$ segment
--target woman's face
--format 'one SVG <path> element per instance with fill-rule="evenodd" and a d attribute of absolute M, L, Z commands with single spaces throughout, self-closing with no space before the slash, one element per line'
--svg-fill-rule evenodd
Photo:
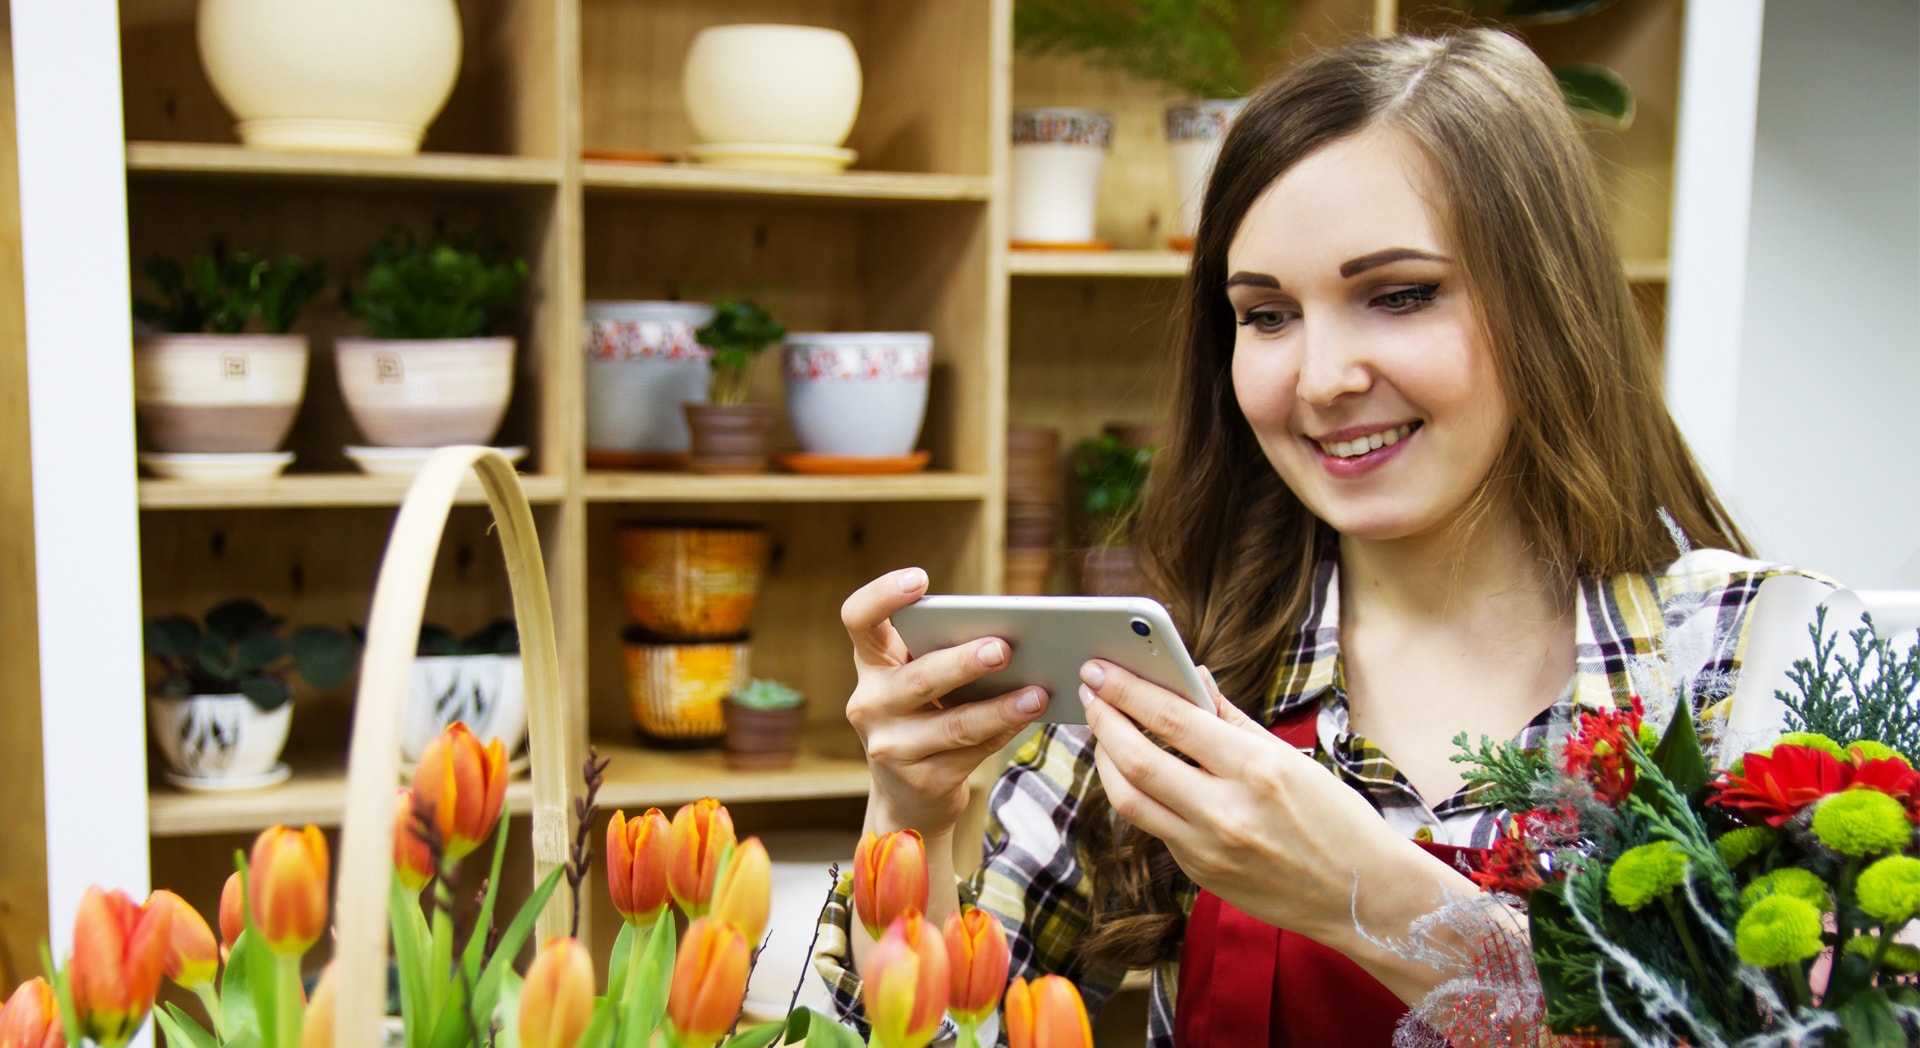
<path fill-rule="evenodd" d="M 1432 534 L 1452 523 L 1480 484 L 1509 435 L 1510 415 L 1462 268 L 1434 216 L 1440 190 L 1423 153 L 1399 132 L 1373 129 L 1334 142 L 1303 159 L 1266 189 L 1247 213 L 1227 252 L 1227 293 L 1237 322 L 1231 373 L 1237 400 L 1271 464 L 1308 508 L 1344 536 L 1385 541 Z"/>

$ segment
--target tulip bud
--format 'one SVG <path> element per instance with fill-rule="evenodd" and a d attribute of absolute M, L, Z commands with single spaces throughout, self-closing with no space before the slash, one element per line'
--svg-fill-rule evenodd
<path fill-rule="evenodd" d="M 455 722 L 430 743 L 417 764 L 413 782 L 414 794 L 429 806 L 448 858 L 456 861 L 466 856 L 492 835 L 504 805 L 504 796 L 508 775 L 505 745 L 496 737 L 483 746 L 463 722 Z"/>
<path fill-rule="evenodd" d="M 325 931 L 328 908 L 329 853 L 325 838 L 317 827 L 309 825 L 299 832 L 285 826 L 268 827 L 256 840 L 250 857 L 248 890 L 253 926 L 271 950 L 282 955 L 300 956 L 313 946 Z"/>
<path fill-rule="evenodd" d="M 1011 951 L 999 921 L 984 910 L 968 907 L 949 916 L 944 927 L 944 940 L 951 972 L 950 1010 L 960 1023 L 977 1026 L 997 1009 L 1007 985 Z"/>
<path fill-rule="evenodd" d="M 332 1048 L 335 1044 L 335 1014 L 334 965 L 331 961 L 322 972 L 307 1003 L 301 1038 L 301 1048 Z"/>
<path fill-rule="evenodd" d="M 873 1048 L 925 1048 L 937 1031 L 947 1006 L 950 988 L 949 964 L 944 945 L 932 925 L 916 912 L 910 912 L 891 923 L 866 962 L 862 990 L 863 1004 L 873 1032 Z"/>
<path fill-rule="evenodd" d="M 218 917 L 223 950 L 229 952 L 244 930 L 245 925 L 243 889 L 241 873 L 237 872 L 230 874 L 223 887 Z"/>
<path fill-rule="evenodd" d="M 521 1048 L 573 1048 L 592 1020 L 595 990 L 592 960 L 586 948 L 573 938 L 557 935 L 543 944 L 527 972 L 521 998 L 518 1026 Z"/>
<path fill-rule="evenodd" d="M 126 1043 L 140 1027 L 153 1005 L 163 971 L 171 932 L 171 910 L 165 906 L 138 906 L 122 891 L 105 892 L 90 886 L 83 897 L 75 922 L 73 955 L 68 968 L 73 1003 L 82 1036 L 97 1042 L 103 1048 L 115 1048 Z"/>
<path fill-rule="evenodd" d="M 759 945 L 769 919 L 771 879 L 770 858 L 759 838 L 749 838 L 737 846 L 714 891 L 710 916 L 739 929 L 748 941 L 750 948 Z"/>
<path fill-rule="evenodd" d="M 909 829 L 877 836 L 869 831 L 857 846 L 854 864 L 853 896 L 857 915 L 871 937 L 877 938 L 898 918 L 909 911 L 924 913 L 928 903 L 929 879 L 923 838 L 917 831 Z"/>
<path fill-rule="evenodd" d="M 671 833 L 669 821 L 658 808 L 653 808 L 631 821 L 626 821 L 623 811 L 616 811 L 609 824 L 606 837 L 609 886 L 615 910 L 631 925 L 650 926 L 662 913 L 669 899 L 667 876 L 671 853 Z"/>
<path fill-rule="evenodd" d="M 703 798 L 678 810 L 670 825 L 671 854 L 668 877 L 671 894 L 689 919 L 705 916 L 709 909 L 721 859 L 736 840 L 731 818 L 725 807 L 715 798 Z"/>
<path fill-rule="evenodd" d="M 60 1019 L 57 999 L 52 988 L 43 978 L 36 977 L 21 984 L 0 1008 L 0 1048 L 65 1048 L 65 1041 Z"/>
<path fill-rule="evenodd" d="M 162 888 L 151 893 L 147 906 L 170 910 L 170 938 L 164 961 L 165 975 L 176 984 L 195 993 L 212 985 L 219 966 L 219 945 L 208 925 L 197 911 L 181 897 Z"/>
<path fill-rule="evenodd" d="M 750 966 L 750 947 L 740 929 L 705 917 L 692 921 L 684 935 L 677 952 L 667 1005 L 670 1043 L 685 1048 L 711 1048 L 733 1026 L 745 996 Z"/>
<path fill-rule="evenodd" d="M 393 846 L 393 861 L 396 874 L 407 891 L 418 894 L 435 875 L 434 862 L 430 848 L 419 832 L 423 827 L 415 815 L 413 790 L 401 789 L 396 793 L 394 809 Z"/>
<path fill-rule="evenodd" d="M 1023 978 L 1015 978 L 1007 990 L 1005 1001 L 1005 1025 L 1010 1048 L 1093 1048 L 1091 1029 L 1082 998 L 1072 982 L 1062 977 L 1049 975 L 1039 978 L 1029 985 Z"/>

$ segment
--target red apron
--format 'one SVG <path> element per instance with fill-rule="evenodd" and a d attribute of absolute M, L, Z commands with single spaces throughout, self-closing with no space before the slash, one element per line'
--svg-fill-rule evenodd
<path fill-rule="evenodd" d="M 1175 1043 L 1182 1048 L 1308 1048 L 1383 1048 L 1391 1044 L 1397 1024 L 1408 1008 L 1392 992 L 1346 956 L 1307 937 L 1282 930 L 1246 915 L 1206 890 L 1200 890 L 1186 928 L 1175 1008 Z M 1318 707 L 1310 707 L 1273 725 L 1272 733 L 1296 748 L 1310 748 L 1315 742 Z M 1451 865 L 1464 854 L 1475 858 L 1479 850 L 1416 842 Z"/>

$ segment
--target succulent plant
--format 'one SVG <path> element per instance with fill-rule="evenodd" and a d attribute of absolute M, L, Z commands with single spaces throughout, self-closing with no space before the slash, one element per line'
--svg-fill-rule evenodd
<path fill-rule="evenodd" d="M 479 234 L 441 236 L 423 244 L 408 228 L 395 228 L 370 250 L 366 259 L 367 273 L 363 286 L 349 296 L 348 310 L 365 321 L 372 336 L 381 339 L 449 339 L 489 335 L 493 322 L 515 305 L 520 287 L 529 271 L 524 259 L 506 259 L 500 247 L 482 244 Z"/>
<path fill-rule="evenodd" d="M 296 676 L 317 688 L 334 688 L 346 682 L 357 665 L 358 646 L 345 632 L 322 626 L 304 626 L 286 636 L 284 619 L 271 615 L 257 602 L 237 598 L 206 611 L 203 624 L 184 614 L 148 619 L 144 625 L 144 650 L 164 669 L 155 691 L 170 698 L 202 694 L 243 694 L 264 712 L 276 709 L 292 698 L 291 679 Z"/>
<path fill-rule="evenodd" d="M 291 329 L 303 306 L 324 284 L 324 263 L 305 264 L 291 253 L 273 261 L 242 252 L 194 258 L 185 272 L 175 260 L 155 257 L 144 266 L 147 278 L 165 299 L 164 304 L 137 298 L 133 308 L 138 318 L 168 333 L 238 334 L 244 331 L 256 315 L 268 334 L 282 334 Z"/>
<path fill-rule="evenodd" d="M 742 707 L 758 710 L 780 710 L 796 708 L 802 704 L 804 697 L 802 693 L 778 681 L 762 679 L 754 679 L 732 695 L 732 701 Z"/>

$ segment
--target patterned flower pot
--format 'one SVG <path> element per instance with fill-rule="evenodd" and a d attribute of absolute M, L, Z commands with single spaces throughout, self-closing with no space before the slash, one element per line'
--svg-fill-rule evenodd
<path fill-rule="evenodd" d="M 174 781 L 183 784 L 221 786 L 265 785 L 284 776 L 285 766 L 277 763 L 287 742 L 293 704 L 287 701 L 272 711 L 263 711 L 242 694 L 193 695 L 184 698 L 152 697 L 148 700 L 148 725 Z"/>
<path fill-rule="evenodd" d="M 1016 244 L 1088 244 L 1094 240 L 1097 195 L 1106 153 L 1111 144 L 1113 123 L 1107 114 L 1087 109 L 1056 107 L 1015 111 L 1013 116 L 1011 160 L 1012 199 L 1011 238 Z"/>
<path fill-rule="evenodd" d="M 691 454 L 688 467 L 695 472 L 709 474 L 750 474 L 764 472 L 769 462 L 768 439 L 775 420 L 773 407 L 762 404 L 720 405 L 701 403 L 685 403 L 682 407 L 690 432 Z"/>
<path fill-rule="evenodd" d="M 744 639 L 724 642 L 669 643 L 630 638 L 625 646 L 630 706 L 638 731 L 644 739 L 657 745 L 688 748 L 712 745 L 721 742 L 726 728 L 723 700 L 750 681 L 750 646 Z"/>
<path fill-rule="evenodd" d="M 1165 136 L 1172 162 L 1175 191 L 1178 195 L 1175 224 L 1170 236 L 1170 245 L 1179 250 L 1191 250 L 1207 181 L 1230 122 L 1245 105 L 1246 99 L 1207 100 L 1191 105 L 1169 108 L 1165 115 Z"/>
<path fill-rule="evenodd" d="M 512 393 L 515 340 L 505 336 L 462 339 L 394 340 L 352 338 L 339 340 L 334 347 L 341 392 L 356 425 L 369 444 L 384 447 L 427 447 L 490 443 L 498 431 Z"/>
<path fill-rule="evenodd" d="M 287 435 L 304 397 L 309 361 L 309 341 L 304 335 L 224 335 L 168 334 L 136 339 L 134 352 L 136 413 L 139 426 L 153 450 L 168 453 L 263 453 L 276 451 Z"/>
<path fill-rule="evenodd" d="M 498 737 L 509 756 L 517 753 L 527 737 L 527 719 L 523 667 L 519 655 L 490 654 L 416 657 L 413 662 L 402 742 L 403 757 L 407 763 L 417 763 L 430 742 L 456 720 L 465 723 L 482 743 Z"/>
<path fill-rule="evenodd" d="M 698 344 L 694 333 L 713 318 L 713 306 L 704 303 L 638 302 L 586 302 L 585 310 L 586 459 L 590 465 L 612 468 L 683 465 L 690 450 L 690 436 L 681 405 L 705 400 L 708 394 L 711 350 Z"/>
<path fill-rule="evenodd" d="M 903 456 L 914 450 L 926 413 L 933 336 L 925 332 L 793 333 L 784 342 L 784 374 L 789 417 L 801 447 L 808 453 L 839 456 L 872 457 Z"/>
<path fill-rule="evenodd" d="M 797 757 L 800 735 L 806 721 L 806 703 L 788 709 L 759 709 L 739 705 L 729 698 L 724 704 L 725 734 L 723 739 L 727 766 L 736 770 L 775 770 L 792 766 Z"/>
<path fill-rule="evenodd" d="M 750 525 L 636 525 L 619 528 L 616 538 L 621 583 L 630 619 L 650 635 L 681 640 L 708 640 L 746 634 L 757 599 L 769 543 L 766 530 Z"/>

